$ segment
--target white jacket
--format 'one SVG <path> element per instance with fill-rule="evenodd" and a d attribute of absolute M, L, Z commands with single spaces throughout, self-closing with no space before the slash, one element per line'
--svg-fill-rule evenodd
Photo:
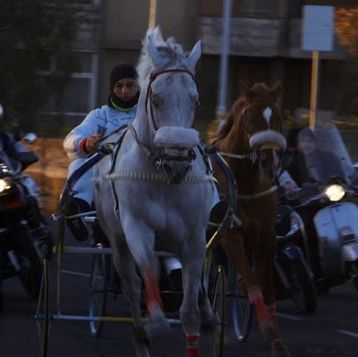
<path fill-rule="evenodd" d="M 99 132 L 106 136 L 113 132 L 121 126 L 129 124 L 134 120 L 136 114 L 137 104 L 128 111 L 123 111 L 109 107 L 108 105 L 103 105 L 103 106 L 92 111 L 88 114 L 81 124 L 74 128 L 65 138 L 63 144 L 65 150 L 71 162 L 68 169 L 68 178 L 90 155 L 80 151 L 80 145 L 81 141 Z M 77 193 L 73 196 L 83 199 L 90 205 L 91 205 L 93 198 L 92 178 L 94 170 L 90 169 L 77 181 L 73 188 Z"/>

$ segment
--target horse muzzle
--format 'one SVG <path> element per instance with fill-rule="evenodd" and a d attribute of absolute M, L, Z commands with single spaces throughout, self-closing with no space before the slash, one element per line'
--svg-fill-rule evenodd
<path fill-rule="evenodd" d="M 196 159 L 196 155 L 194 149 L 200 143 L 199 134 L 195 129 L 189 128 L 189 129 L 177 127 L 162 127 L 155 132 L 154 143 L 158 148 L 152 158 L 153 165 L 156 169 L 164 171 L 168 178 L 170 183 L 180 183 L 191 169 L 192 165 L 192 161 Z"/>

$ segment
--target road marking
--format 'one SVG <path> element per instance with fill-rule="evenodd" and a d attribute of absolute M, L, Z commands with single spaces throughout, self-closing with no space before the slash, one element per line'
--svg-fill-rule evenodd
<path fill-rule="evenodd" d="M 65 270 L 61 270 L 62 273 L 66 273 L 67 274 L 79 276 L 85 277 L 89 277 L 92 275 L 88 274 L 75 271 Z"/>
<path fill-rule="evenodd" d="M 294 316 L 287 314 L 281 313 L 277 313 L 278 316 L 291 320 L 298 321 L 302 321 L 306 320 L 305 318 Z"/>
<path fill-rule="evenodd" d="M 336 330 L 336 332 L 338 332 L 342 334 L 349 335 L 347 336 L 358 338 L 358 333 L 350 331 L 344 330 Z"/>

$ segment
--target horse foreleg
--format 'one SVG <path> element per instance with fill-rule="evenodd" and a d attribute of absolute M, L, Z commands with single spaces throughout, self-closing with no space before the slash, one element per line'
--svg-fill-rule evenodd
<path fill-rule="evenodd" d="M 270 331 L 272 330 L 270 321 L 264 301 L 262 292 L 257 274 L 252 271 L 251 265 L 247 256 L 244 244 L 244 238 L 240 233 L 235 230 L 231 230 L 222 238 L 221 245 L 231 264 L 239 271 L 243 278 L 248 294 L 250 302 L 254 306 L 259 326 L 264 336 L 268 337 Z"/>
<path fill-rule="evenodd" d="M 271 344 L 272 354 L 279 356 L 289 356 L 288 347 L 284 344 L 280 335 L 279 327 L 276 310 L 276 305 L 275 286 L 273 272 L 273 262 L 275 254 L 276 240 L 274 231 L 268 235 L 267 233 L 262 235 L 262 239 L 266 244 L 264 249 L 259 252 L 260 268 L 260 279 L 262 286 L 263 295 L 269 323 L 269 325 L 266 330 L 265 334 Z"/>
<path fill-rule="evenodd" d="M 199 292 L 201 285 L 201 276 L 205 250 L 204 243 L 201 248 L 199 245 L 194 248 L 192 244 L 182 255 L 183 267 L 182 275 L 183 279 L 183 300 L 180 309 L 180 317 L 186 337 L 186 341 L 187 345 L 186 350 L 187 352 L 186 357 L 197 357 L 199 354 L 199 345 L 201 322 L 201 318 L 198 303 Z"/>
<path fill-rule="evenodd" d="M 141 280 L 138 274 L 136 269 L 136 265 L 132 255 L 128 248 L 127 244 L 123 243 L 121 244 L 111 243 L 114 250 L 113 258 L 113 262 L 117 272 L 120 275 L 123 292 L 126 297 L 128 301 L 131 312 L 134 322 L 134 328 L 142 328 L 141 313 L 140 303 L 141 297 Z"/>
<path fill-rule="evenodd" d="M 199 295 L 199 300 L 198 300 L 201 319 L 201 326 L 202 330 L 207 331 L 213 329 L 216 323 L 217 323 L 217 319 L 214 312 L 211 304 L 207 295 L 204 287 L 203 286 L 200 288 Z"/>
<path fill-rule="evenodd" d="M 231 230 L 222 237 L 221 246 L 225 253 L 230 263 L 241 275 L 243 279 L 245 285 L 247 289 L 251 286 L 258 286 L 259 284 L 257 277 L 252 271 L 250 263 L 248 258 L 246 254 L 244 243 L 244 237 L 236 230 Z"/>
<path fill-rule="evenodd" d="M 160 292 L 157 275 L 156 271 L 153 266 L 149 266 L 144 268 L 142 273 L 144 281 L 145 287 L 145 300 L 148 312 L 151 318 L 151 319 L 155 320 L 159 318 L 163 318 L 163 312 L 162 314 L 163 307 L 163 303 L 161 297 Z"/>
<path fill-rule="evenodd" d="M 114 250 L 113 261 L 115 267 L 121 279 L 121 284 L 124 295 L 127 299 L 133 320 L 133 340 L 136 351 L 136 357 L 149 357 L 149 351 L 148 349 L 150 340 L 145 330 L 141 317 L 141 287 L 142 285 L 141 280 L 137 272 L 135 261 L 126 244 L 121 244 L 116 241 L 112 246 Z"/>

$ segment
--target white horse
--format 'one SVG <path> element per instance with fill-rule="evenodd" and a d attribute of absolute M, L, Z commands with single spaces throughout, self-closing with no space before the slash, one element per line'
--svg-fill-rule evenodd
<path fill-rule="evenodd" d="M 119 149 L 115 146 L 112 158 L 105 158 L 95 167 L 95 202 L 100 223 L 112 244 L 114 263 L 122 281 L 123 290 L 129 301 L 135 329 L 142 329 L 140 304 L 142 280 L 145 287 L 145 300 L 152 326 L 168 327 L 164 316 L 157 277 L 157 258 L 154 250 L 168 251 L 176 255 L 182 264 L 183 298 L 180 310 L 180 317 L 187 340 L 187 356 L 197 356 L 202 314 L 209 313 L 204 318 L 211 318 L 208 299 L 198 299 L 201 283 L 201 276 L 205 252 L 205 233 L 211 207 L 215 198 L 215 189 L 212 178 L 198 149 L 200 135 L 192 127 L 195 109 L 198 104 L 199 97 L 194 77 L 195 66 L 201 55 L 200 42 L 196 43 L 189 56 L 185 55 L 180 45 L 171 37 L 164 42 L 159 28 L 148 30 L 143 46 L 141 58 L 137 66 L 141 91 L 136 118 L 125 135 Z M 146 348 L 136 346 L 138 355 L 148 355 Z M 117 138 L 115 134 L 106 141 L 115 142 Z M 137 275 L 137 266 L 142 279 Z"/>

